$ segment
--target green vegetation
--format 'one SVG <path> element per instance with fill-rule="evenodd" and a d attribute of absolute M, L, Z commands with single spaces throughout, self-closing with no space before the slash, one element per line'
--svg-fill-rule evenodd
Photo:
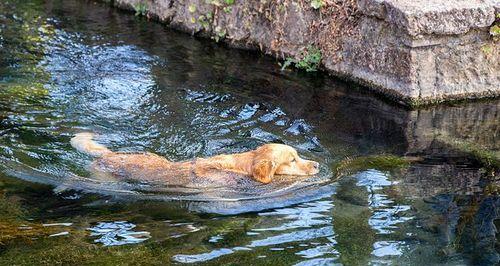
<path fill-rule="evenodd" d="M 356 185 L 354 179 L 348 179 L 339 183 L 338 191 L 335 196 L 335 207 L 333 210 L 333 225 L 338 243 L 337 247 L 340 254 L 340 262 L 344 265 L 366 265 L 373 249 L 373 244 L 376 240 L 375 232 L 368 222 L 372 214 L 371 210 L 369 209 L 367 200 L 369 196 L 365 188 Z"/>
<path fill-rule="evenodd" d="M 44 105 L 44 101 L 48 95 L 50 86 L 50 77 L 46 70 L 40 64 L 47 49 L 47 43 L 55 36 L 55 28 L 48 21 L 42 18 L 41 13 L 42 11 L 35 8 L 27 0 L 19 3 L 22 7 L 23 11 L 15 14 L 25 23 L 7 23 L 5 28 L 0 25 L 1 36 L 11 36 L 7 42 L 3 42 L 0 36 L 0 55 L 6 64 L 12 66 L 2 68 L 2 77 L 0 81 L 0 123 L 3 116 L 9 113 L 14 114 L 45 110 L 48 108 Z M 9 2 L 0 2 L 0 10 L 6 10 L 8 15 L 9 7 Z M 7 53 L 1 53 L 4 51 L 10 51 Z"/>
<path fill-rule="evenodd" d="M 22 84 L 15 83 L 4 87 L 3 85 L 1 86 L 2 90 L 0 90 L 0 99 L 7 101 L 21 101 L 21 100 L 25 103 L 35 103 L 39 100 L 47 96 L 49 91 L 40 83 Z"/>
<path fill-rule="evenodd" d="M 496 151 L 492 151 L 484 148 L 473 143 L 458 139 L 448 137 L 444 136 L 441 136 L 437 139 L 448 145 L 453 149 L 468 154 L 480 162 L 485 170 L 493 177 L 500 169 L 500 152 Z"/>
<path fill-rule="evenodd" d="M 221 28 L 222 27 L 217 26 L 215 29 L 215 36 L 214 34 L 213 39 L 217 42 L 218 42 L 226 37 L 227 33 L 226 30 Z"/>
<path fill-rule="evenodd" d="M 311 7 L 313 7 L 315 9 L 319 9 L 324 6 L 324 4 L 323 0 L 311 0 Z"/>
<path fill-rule="evenodd" d="M 88 236 L 88 232 L 84 229 L 91 226 L 92 216 L 86 216 L 85 218 L 75 217 L 70 218 L 76 224 L 69 228 L 65 227 L 64 231 L 70 231 L 69 235 L 61 237 L 48 237 L 49 234 L 57 233 L 62 228 L 44 227 L 37 223 L 24 221 L 17 215 L 25 212 L 17 205 L 12 205 L 12 200 L 5 200 L 0 197 L 0 207 L 8 207 L 9 216 L 14 218 L 6 222 L 0 219 L 0 248 L 1 256 L 0 265 L 145 265 L 167 265 L 172 263 L 172 256 L 176 254 L 195 254 L 209 251 L 214 247 L 206 244 L 210 236 L 217 234 L 224 234 L 224 241 L 216 244 L 226 247 L 241 244 L 241 239 L 245 237 L 248 226 L 252 226 L 259 219 L 252 219 L 237 217 L 219 221 L 208 222 L 202 229 L 194 234 L 187 234 L 181 238 L 162 237 L 169 228 L 160 221 L 151 221 L 150 216 L 146 217 L 141 212 L 142 204 L 132 205 L 130 212 L 124 211 L 124 215 L 143 224 L 150 224 L 149 229 L 158 228 L 151 232 L 157 241 L 148 241 L 142 244 L 111 247 L 104 247 L 99 244 L 95 244 Z M 112 220 L 121 219 L 115 214 L 106 213 L 104 209 L 94 214 L 99 215 L 98 220 Z M 165 210 L 165 208 L 155 209 L 154 206 L 149 206 L 147 211 L 158 211 L 160 216 L 176 217 L 174 213 Z M 239 260 L 242 258 L 227 257 L 228 263 L 234 263 L 235 259 Z M 253 253 L 248 253 L 248 260 L 256 259 Z M 129 216 L 132 212 L 137 214 L 134 218 Z M 123 206 L 118 206 L 118 213 Z M 193 217 L 189 219 L 197 219 Z"/>
<path fill-rule="evenodd" d="M 27 221 L 24 218 L 26 212 L 16 200 L 7 198 L 4 191 L 0 190 L 0 251 L 3 246 L 14 241 L 23 242 L 30 241 L 34 238 L 43 237 L 50 233 L 50 230 L 38 224 Z"/>
<path fill-rule="evenodd" d="M 500 38 L 500 14 L 497 14 L 496 17 L 496 19 L 492 26 L 491 26 L 489 31 L 491 36 L 496 40 L 498 41 Z"/>
<path fill-rule="evenodd" d="M 224 1 L 216 0 L 206 0 L 206 2 L 215 6 L 219 7 L 223 7 L 224 5 L 229 6 L 235 4 L 235 0 L 222 0 Z"/>
<path fill-rule="evenodd" d="M 191 13 L 197 12 L 196 11 L 196 5 L 192 4 L 191 3 L 188 7 L 188 11 Z"/>
<path fill-rule="evenodd" d="M 491 55 L 493 52 L 493 47 L 491 45 L 487 44 L 486 44 L 482 46 L 481 49 L 482 52 L 487 55 Z"/>
<path fill-rule="evenodd" d="M 405 168 L 409 166 L 411 161 L 419 160 L 418 158 L 402 157 L 391 155 L 375 155 L 373 156 L 368 156 L 352 158 L 347 158 L 337 163 L 333 167 L 334 171 L 337 178 L 341 176 L 351 175 L 363 170 L 372 169 L 376 169 L 382 171 L 389 171 L 402 168 Z"/>
<path fill-rule="evenodd" d="M 223 11 L 226 13 L 231 13 L 232 9 L 232 7 L 231 6 L 227 6 L 223 8 Z"/>
<path fill-rule="evenodd" d="M 217 9 L 221 9 L 224 13 L 228 13 L 232 12 L 232 5 L 235 5 L 235 0 L 222 0 L 224 1 L 216 0 L 207 0 L 206 3 L 212 5 L 215 11 L 210 11 L 204 14 L 200 14 L 200 15 L 196 17 L 196 14 L 198 10 L 196 4 L 190 4 L 188 7 L 188 11 L 193 15 L 190 19 L 191 23 L 195 24 L 199 24 L 204 30 L 208 32 L 212 31 L 212 39 L 218 42 L 223 39 L 227 37 L 227 31 L 223 28 L 215 23 L 216 19 Z"/>
<path fill-rule="evenodd" d="M 493 37 L 497 37 L 500 36 L 500 26 L 498 25 L 493 25 L 490 29 L 490 33 Z"/>
<path fill-rule="evenodd" d="M 23 217 L 25 213 L 24 210 L 21 209 L 20 205 L 16 202 L 9 201 L 6 196 L 4 191 L 0 191 L 0 221 L 4 222 L 7 221 L 12 221 L 17 220 Z"/>
<path fill-rule="evenodd" d="M 298 69 L 304 70 L 308 72 L 314 72 L 318 70 L 322 57 L 321 50 L 315 46 L 309 45 L 306 49 L 301 52 L 297 58 L 288 57 L 282 65 L 282 70 L 283 70 L 291 66 L 293 66 Z"/>
<path fill-rule="evenodd" d="M 210 28 L 210 21 L 212 17 L 212 15 L 210 11 L 207 15 L 200 15 L 198 18 L 198 22 L 205 30 L 209 30 Z"/>
<path fill-rule="evenodd" d="M 135 4 L 134 3 L 133 7 L 135 11 L 135 15 L 138 16 L 145 16 L 147 13 L 147 7 L 146 3 L 142 2 L 139 2 Z"/>

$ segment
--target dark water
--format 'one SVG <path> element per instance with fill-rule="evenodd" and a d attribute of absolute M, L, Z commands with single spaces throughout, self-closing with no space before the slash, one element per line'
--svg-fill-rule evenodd
<path fill-rule="evenodd" d="M 231 50 L 210 42 L 167 30 L 164 26 L 87 1 L 4 1 L 0 6 L 0 210 L 0 264 L 92 264 L 103 265 L 192 263 L 227 264 L 322 265 L 408 264 L 415 265 L 492 265 L 500 261 L 496 227 L 499 223 L 498 171 L 491 164 L 499 161 L 500 100 L 406 110 L 371 95 L 355 85 L 334 80 L 322 74 L 306 74 L 280 70 L 275 60 L 255 53 Z M 267 142 L 287 143 L 306 157 L 320 161 L 322 168 L 320 175 L 310 180 L 253 187 L 244 191 L 215 191 L 208 196 L 199 192 L 180 195 L 144 184 L 104 183 L 94 181 L 85 168 L 93 159 L 76 151 L 68 144 L 72 134 L 89 130 L 99 134 L 99 141 L 114 150 L 154 152 L 173 160 L 245 151 Z M 360 158 L 371 158 L 375 155 L 417 157 L 419 161 L 397 168 L 372 162 L 338 174 L 338 165 Z M 13 228 L 21 232 L 9 238 L 6 232 Z M 44 230 L 38 234 L 25 236 L 40 227 Z"/>

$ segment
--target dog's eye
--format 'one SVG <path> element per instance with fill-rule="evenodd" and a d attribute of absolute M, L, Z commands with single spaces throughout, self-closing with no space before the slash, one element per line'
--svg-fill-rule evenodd
<path fill-rule="evenodd" d="M 294 157 L 291 161 L 292 163 L 297 161 L 296 160 Z"/>

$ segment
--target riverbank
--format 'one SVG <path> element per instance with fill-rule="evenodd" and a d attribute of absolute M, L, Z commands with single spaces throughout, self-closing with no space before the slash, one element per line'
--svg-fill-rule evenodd
<path fill-rule="evenodd" d="M 134 11 L 137 15 L 159 20 L 169 27 L 199 36 L 208 37 L 218 42 L 224 42 L 233 47 L 258 50 L 282 60 L 285 66 L 313 71 L 320 67 L 335 76 L 355 81 L 402 104 L 413 107 L 446 101 L 494 97 L 500 96 L 500 45 L 490 32 L 495 23 L 495 16 L 500 9 L 498 2 L 490 1 L 452 1 L 424 0 L 413 1 L 393 0 L 347 0 L 338 2 L 322 0 L 304 1 L 283 0 L 279 1 L 253 1 L 217 0 L 207 1 L 191 0 L 185 1 L 115 0 L 110 3 L 119 8 Z"/>

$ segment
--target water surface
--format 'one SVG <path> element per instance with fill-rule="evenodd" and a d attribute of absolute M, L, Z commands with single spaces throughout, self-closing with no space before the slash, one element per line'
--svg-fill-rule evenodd
<path fill-rule="evenodd" d="M 0 264 L 72 264 L 90 260 L 102 264 L 160 264 L 179 263 L 311 265 L 405 264 L 490 265 L 499 262 L 497 234 L 499 206 L 497 171 L 487 164 L 487 158 L 499 158 L 499 100 L 407 110 L 367 93 L 365 89 L 318 74 L 307 74 L 281 70 L 275 60 L 252 52 L 231 50 L 215 43 L 168 30 L 164 26 L 88 1 L 31 1 L 7 0 L 0 3 L 0 204 L 0 230 L 16 228 L 23 232 L 0 245 Z M 204 202 L 196 191 L 187 195 L 175 195 L 147 184 L 102 183 L 93 181 L 86 167 L 93 159 L 74 150 L 68 143 L 72 135 L 83 130 L 99 133 L 99 141 L 115 151 L 152 151 L 174 161 L 249 150 L 268 142 L 285 143 L 294 147 L 307 158 L 318 160 L 322 166 L 321 174 L 311 181 L 252 187 L 250 191 L 216 191 Z M 339 163 L 378 155 L 421 158 L 405 167 L 395 168 L 370 164 L 337 174 Z M 42 233 L 26 236 L 26 232 L 35 232 L 40 225 Z"/>

